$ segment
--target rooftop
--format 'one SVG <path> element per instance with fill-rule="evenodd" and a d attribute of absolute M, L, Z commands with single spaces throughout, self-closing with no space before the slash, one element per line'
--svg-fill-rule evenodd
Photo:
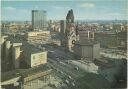
<path fill-rule="evenodd" d="M 100 44 L 96 41 L 88 41 L 84 40 L 86 41 L 77 42 L 74 44 L 81 45 L 88 45 L 92 46 L 96 44 Z"/>
<path fill-rule="evenodd" d="M 77 87 L 74 89 L 98 89 L 109 88 L 110 87 L 110 83 L 106 80 L 108 79 L 105 79 L 102 75 L 98 74 L 90 73 L 85 73 L 85 76 L 78 79 L 77 81 L 80 81 L 77 83 Z"/>
<path fill-rule="evenodd" d="M 44 10 L 32 10 L 32 12 L 42 12 L 46 13 L 46 11 Z"/>
<path fill-rule="evenodd" d="M 14 47 L 15 46 L 21 45 L 21 50 L 24 50 L 24 52 L 31 53 L 31 54 L 34 53 L 44 52 L 44 50 L 42 50 L 37 47 L 33 45 L 28 43 L 29 42 L 24 41 L 17 37 L 15 37 L 11 35 L 6 39 L 12 42 L 10 43 L 13 43 Z"/>
<path fill-rule="evenodd" d="M 33 75 L 40 72 L 44 72 L 50 70 L 52 70 L 46 65 L 48 64 L 43 64 L 45 65 L 40 65 L 37 67 L 26 69 L 18 69 L 10 71 L 3 73 L 2 72 L 1 79 L 2 82 L 13 78 L 20 77 L 20 76 L 25 77 Z"/>
<path fill-rule="evenodd" d="M 50 31 L 46 30 L 41 31 L 43 30 L 39 31 L 33 31 L 26 33 L 26 34 L 31 36 L 39 34 L 41 34 L 45 33 L 50 34 Z"/>
<path fill-rule="evenodd" d="M 28 43 L 24 43 L 22 47 L 21 45 L 21 49 L 25 51 L 23 52 L 28 52 L 32 54 L 34 53 L 38 53 L 43 52 L 46 50 L 42 50 L 33 45 Z"/>
<path fill-rule="evenodd" d="M 13 43 L 13 46 L 21 46 L 23 44 L 21 43 Z"/>

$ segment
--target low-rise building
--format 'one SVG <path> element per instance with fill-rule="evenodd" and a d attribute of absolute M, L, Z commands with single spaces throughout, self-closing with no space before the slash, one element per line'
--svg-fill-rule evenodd
<path fill-rule="evenodd" d="M 28 67 L 31 67 L 38 66 L 38 65 L 47 63 L 47 51 L 44 50 L 46 49 L 41 50 L 37 48 L 33 45 L 27 44 L 25 44 L 22 48 L 24 51 L 23 52 L 25 59 L 26 64 L 27 62 Z"/>
<path fill-rule="evenodd" d="M 24 42 L 23 44 L 16 41 L 15 39 L 15 42 L 13 38 L 13 40 L 9 39 L 11 40 L 7 39 L 9 40 L 3 39 L 6 37 L 1 37 L 2 53 L 2 70 L 4 67 L 4 71 L 8 71 L 12 69 L 18 69 L 23 67 L 25 68 L 37 66 L 41 64 L 43 64 L 47 63 L 47 51 L 44 51 L 46 50 L 42 48 L 42 49 L 35 46 L 27 43 L 28 42 Z M 25 64 L 21 63 L 24 62 L 25 62 Z"/>
<path fill-rule="evenodd" d="M 4 70 L 2 71 L 7 71 L 12 69 L 12 68 L 16 69 L 20 67 L 20 63 L 21 57 L 20 59 L 21 55 L 21 51 L 22 52 L 20 48 L 22 44 L 23 43 L 14 43 L 5 39 L 6 36 L 2 36 L 1 39 L 2 55 L 1 53 L 2 59 L 2 69 L 4 66 Z"/>
<path fill-rule="evenodd" d="M 87 58 L 93 60 L 96 58 L 96 59 L 100 58 L 100 44 L 96 42 L 76 42 L 75 44 L 74 51 L 76 55 L 82 58 Z"/>
<path fill-rule="evenodd" d="M 87 40 L 94 40 L 94 32 L 90 31 L 82 30 L 78 30 L 78 33 L 80 41 Z"/>
<path fill-rule="evenodd" d="M 49 41 L 51 37 L 50 32 L 50 31 L 32 31 L 34 32 L 29 32 L 25 34 L 25 38 L 28 42 L 35 43 L 41 43 L 39 42 L 44 43 L 50 42 Z"/>
<path fill-rule="evenodd" d="M 40 65 L 39 67 L 26 69 L 18 69 L 2 73 L 1 83 L 2 89 L 35 89 L 39 88 L 38 89 L 42 87 L 42 86 L 43 85 L 48 85 L 48 83 L 46 83 L 46 82 L 50 80 L 52 72 L 52 70 L 49 66 L 45 65 Z M 40 85 L 39 87 L 39 82 L 36 81 L 40 81 L 38 80 L 42 79 L 41 81 L 44 83 L 45 82 L 45 84 L 44 84 L 40 84 L 41 86 Z"/>

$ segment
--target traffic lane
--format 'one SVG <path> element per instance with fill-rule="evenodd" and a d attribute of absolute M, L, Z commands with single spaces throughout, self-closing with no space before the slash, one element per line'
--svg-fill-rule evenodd
<path fill-rule="evenodd" d="M 50 51 L 54 51 L 53 52 L 56 56 L 59 55 L 57 56 L 61 55 L 66 56 L 70 58 L 72 58 L 72 53 L 62 50 L 53 46 L 47 45 L 44 46 Z"/>
<path fill-rule="evenodd" d="M 58 63 L 58 62 L 51 59 L 48 59 L 48 60 L 53 62 L 51 63 L 55 66 L 54 67 L 58 68 L 64 72 L 65 73 L 67 73 L 74 78 L 76 78 L 80 76 L 81 76 L 81 72 L 76 70 L 75 71 L 75 66 L 69 66 L 69 65 L 65 63 L 65 65 Z"/>
<path fill-rule="evenodd" d="M 49 56 L 51 57 L 52 56 L 58 58 L 59 57 L 60 59 L 71 60 L 75 58 L 73 57 L 69 54 L 64 53 L 66 52 L 62 52 L 58 50 L 57 50 L 53 52 L 48 52 Z"/>

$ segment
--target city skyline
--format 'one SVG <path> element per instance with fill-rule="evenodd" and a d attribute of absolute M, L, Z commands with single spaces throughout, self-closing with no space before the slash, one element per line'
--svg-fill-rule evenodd
<path fill-rule="evenodd" d="M 31 21 L 31 11 L 34 10 L 45 10 L 47 11 L 48 19 L 57 20 L 65 19 L 66 13 L 69 11 L 67 10 L 73 9 L 73 11 L 75 15 L 75 19 L 78 20 L 116 20 L 114 19 L 121 20 L 125 20 L 127 19 L 126 12 L 126 0 L 120 0 L 114 1 L 110 0 L 108 1 L 102 0 L 104 1 L 99 0 L 93 1 L 95 0 L 87 1 L 68 1 L 64 0 L 66 1 L 56 1 L 52 2 L 48 1 L 13 1 L 2 1 L 1 4 L 1 18 L 2 20 L 15 21 Z"/>
<path fill-rule="evenodd" d="M 1 3 L 2 7 L 1 36 L 0 38 L 1 42 L 1 84 L 0 89 L 103 89 L 101 88 L 110 89 L 127 89 L 127 31 L 128 25 L 126 17 L 126 2 L 124 1 L 116 0 L 116 2 L 112 2 L 112 0 L 95 0 L 91 0 L 88 2 L 80 0 L 80 1 L 45 1 L 15 1 L 10 0 Z"/>

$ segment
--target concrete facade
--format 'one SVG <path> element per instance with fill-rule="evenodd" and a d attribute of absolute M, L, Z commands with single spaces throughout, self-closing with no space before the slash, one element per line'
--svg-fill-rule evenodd
<path fill-rule="evenodd" d="M 99 43 L 93 44 L 86 43 L 84 44 L 80 43 L 76 43 L 74 49 L 75 54 L 80 57 L 83 58 L 87 58 L 93 60 L 96 58 L 96 59 L 100 58 L 100 44 Z"/>
<path fill-rule="evenodd" d="M 10 41 L 6 41 L 5 44 L 5 59 L 8 60 L 9 60 L 10 56 L 9 57 L 10 53 L 11 45 Z"/>
<path fill-rule="evenodd" d="M 25 34 L 25 37 L 28 42 L 36 43 L 35 42 L 37 43 L 42 42 L 43 43 L 47 43 L 51 38 L 50 31 L 40 31 L 42 32 L 32 31 L 34 32 L 29 32 Z"/>
<path fill-rule="evenodd" d="M 83 30 L 78 30 L 78 33 L 80 41 L 87 40 L 94 40 L 94 32 Z"/>
<path fill-rule="evenodd" d="M 39 53 L 36 53 L 31 55 L 31 67 L 38 66 L 38 65 L 47 63 L 47 52 L 43 52 Z"/>
<path fill-rule="evenodd" d="M 47 51 L 43 50 L 41 50 L 32 45 L 28 44 L 27 44 L 21 48 L 24 50 L 24 59 L 28 66 L 28 67 L 32 67 L 37 66 L 42 64 L 46 64 L 47 62 Z"/>
<path fill-rule="evenodd" d="M 1 47 L 2 51 L 1 57 L 2 55 L 2 63 L 3 63 L 5 64 L 1 67 L 5 67 L 3 68 L 5 72 L 6 71 L 7 71 L 13 68 L 16 69 L 20 67 L 19 63 L 20 65 L 20 57 L 21 53 L 20 46 L 23 44 L 21 43 L 11 43 L 11 41 L 9 41 L 5 39 L 4 40 L 5 36 L 0 37 L 2 38 L 1 42 L 2 42 L 1 46 L 2 45 Z"/>
<path fill-rule="evenodd" d="M 4 39 L 8 37 L 6 36 L 1 36 L 0 40 L 1 48 L 1 59 L 4 60 L 6 59 L 5 54 L 5 45 L 6 39 Z"/>
<path fill-rule="evenodd" d="M 13 63 L 15 67 L 15 69 L 20 68 L 20 57 L 21 53 L 20 46 L 23 44 L 21 43 L 13 43 L 12 53 L 13 57 L 12 55 L 13 59 L 12 58 L 13 62 Z"/>

